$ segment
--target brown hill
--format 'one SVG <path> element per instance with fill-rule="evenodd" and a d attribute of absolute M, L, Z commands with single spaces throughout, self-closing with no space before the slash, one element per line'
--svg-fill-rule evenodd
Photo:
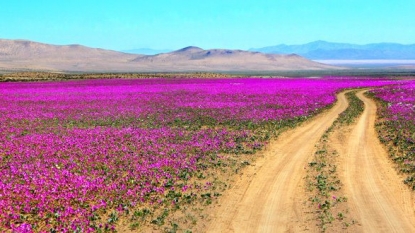
<path fill-rule="evenodd" d="M 326 65 L 311 61 L 297 55 L 285 55 L 265 54 L 257 52 L 251 52 L 240 50 L 232 50 L 218 49 L 206 50 L 196 47 L 187 47 L 170 53 L 166 53 L 148 56 L 123 53 L 109 50 L 95 48 L 91 48 L 80 45 L 52 45 L 23 40 L 0 40 L 0 70 L 35 70 L 58 71 L 101 72 L 125 72 L 190 71 L 266 71 L 289 70 L 303 70 L 332 69 L 336 67 Z"/>
<path fill-rule="evenodd" d="M 137 55 L 127 54 L 114 51 L 95 48 L 91 48 L 79 45 L 53 45 L 21 40 L 0 40 L 0 69 L 25 70 L 42 70 L 65 71 L 86 71 L 101 70 L 105 71 L 118 70 L 119 65 L 128 63 L 131 60 L 137 57 Z M 110 65 L 114 62 L 114 66 Z"/>
<path fill-rule="evenodd" d="M 158 69 L 167 70 L 173 67 L 182 71 L 186 70 L 195 71 L 199 70 L 210 71 L 262 71 L 285 70 L 302 70 L 325 69 L 335 68 L 334 67 L 311 61 L 294 54 L 290 55 L 265 54 L 257 52 L 251 52 L 240 50 L 232 50 L 218 49 L 206 50 L 196 47 L 187 47 L 182 49 L 168 53 L 161 54 L 150 56 L 142 56 L 135 59 L 132 61 L 142 65 L 146 64 L 149 68 L 155 64 L 157 64 Z"/>

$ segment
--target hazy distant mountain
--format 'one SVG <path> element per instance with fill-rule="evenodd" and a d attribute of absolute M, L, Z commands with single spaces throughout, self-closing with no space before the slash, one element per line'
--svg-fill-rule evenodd
<path fill-rule="evenodd" d="M 287 55 L 265 54 L 257 52 L 251 52 L 239 50 L 228 50 L 220 49 L 206 50 L 196 47 L 189 47 L 168 53 L 164 53 L 155 55 L 143 55 L 131 54 L 108 50 L 103 49 L 91 48 L 79 45 L 53 45 L 22 40 L 0 40 L 0 70 L 37 70 L 60 71 L 101 72 L 151 72 L 164 71 L 162 72 L 175 71 L 257 71 L 300 70 L 333 69 L 335 67 L 314 62 L 297 55 Z"/>
<path fill-rule="evenodd" d="M 140 48 L 140 49 L 122 50 L 121 52 L 129 53 L 134 54 L 152 55 L 163 53 L 167 53 L 173 51 L 171 50 L 166 49 L 162 50 L 158 50 L 147 48 Z"/>
<path fill-rule="evenodd" d="M 289 54 L 294 53 L 310 59 L 316 60 L 333 59 L 353 60 L 376 59 L 395 59 L 399 60 L 410 59 L 415 59 L 415 44 L 406 45 L 395 43 L 378 43 L 361 45 L 342 43 L 334 43 L 323 41 L 317 41 L 300 45 L 289 45 L 281 44 L 281 45 L 250 49 L 250 51 L 256 51 L 271 54 Z"/>

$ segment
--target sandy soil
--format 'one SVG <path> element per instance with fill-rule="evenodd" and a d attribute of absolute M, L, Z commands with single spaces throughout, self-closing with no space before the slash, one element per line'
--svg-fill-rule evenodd
<path fill-rule="evenodd" d="M 414 195 L 403 183 L 401 179 L 393 168 L 393 164 L 388 158 L 387 154 L 384 148 L 380 143 L 374 128 L 374 124 L 376 116 L 376 105 L 372 100 L 365 97 L 362 90 L 357 95 L 360 99 L 364 101 L 365 109 L 362 115 L 358 120 L 356 124 L 351 127 L 348 132 L 340 132 L 341 136 L 334 137 L 336 141 L 333 144 L 340 155 L 340 160 L 338 166 L 341 179 L 344 185 L 343 191 L 348 199 L 348 204 L 351 217 L 358 221 L 358 232 L 415 232 Z"/>
<path fill-rule="evenodd" d="M 233 188 L 224 195 L 213 215 L 212 220 L 206 232 L 296 232 L 308 230 L 315 231 L 313 226 L 307 226 L 307 215 L 304 209 L 304 203 L 307 199 L 303 179 L 306 174 L 305 167 L 313 153 L 316 143 L 341 112 L 347 108 L 348 104 L 345 96 L 342 92 L 338 97 L 338 101 L 332 109 L 301 126 L 284 133 L 275 141 L 271 142 L 261 159 L 257 160 L 256 165 L 248 168 L 235 184 Z"/>

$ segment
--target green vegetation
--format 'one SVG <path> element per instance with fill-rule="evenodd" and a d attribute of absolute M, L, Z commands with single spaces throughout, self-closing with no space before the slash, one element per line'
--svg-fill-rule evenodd
<path fill-rule="evenodd" d="M 338 152 L 331 148 L 328 142 L 329 137 L 335 129 L 339 129 L 340 127 L 349 125 L 355 122 L 358 117 L 363 113 L 364 108 L 364 104 L 356 95 L 356 91 L 345 93 L 349 103 L 348 108 L 342 113 L 339 116 L 329 129 L 324 134 L 317 144 L 313 161 L 309 162 L 308 173 L 306 179 L 308 192 L 310 192 L 309 202 L 313 209 L 318 208 L 315 212 L 321 231 L 325 233 L 334 221 L 340 221 L 344 228 L 355 222 L 347 217 L 347 210 L 343 212 L 337 210 L 345 208 L 340 206 L 343 203 L 347 201 L 347 198 L 343 196 L 339 196 L 342 185 L 337 173 L 336 158 L 338 156 Z"/>
<path fill-rule="evenodd" d="M 387 86 L 383 88 L 376 89 L 367 94 L 370 98 L 376 100 L 378 109 L 378 117 L 376 121 L 375 127 L 377 131 L 380 142 L 386 146 L 389 155 L 396 165 L 396 169 L 402 174 L 404 174 L 405 178 L 403 182 L 413 190 L 415 190 L 415 120 L 414 116 L 415 90 L 415 83 L 410 81 L 399 85 Z"/>

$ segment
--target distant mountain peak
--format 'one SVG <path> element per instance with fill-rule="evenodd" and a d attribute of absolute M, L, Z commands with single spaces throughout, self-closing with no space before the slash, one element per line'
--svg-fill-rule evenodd
<path fill-rule="evenodd" d="M 184 48 L 183 48 L 176 51 L 173 52 L 196 52 L 205 51 L 202 48 L 194 46 L 189 46 Z"/>
<path fill-rule="evenodd" d="M 313 44 L 323 45 L 330 44 L 336 44 L 334 43 L 322 40 L 317 40 L 312 42 L 307 43 L 308 45 Z"/>
<path fill-rule="evenodd" d="M 358 60 L 383 59 L 410 60 L 415 59 L 415 44 L 410 45 L 406 45 L 395 43 L 375 43 L 363 45 L 344 43 L 334 43 L 321 40 L 317 40 L 309 43 L 297 45 L 287 45 L 283 44 L 254 49 L 250 49 L 250 51 L 255 51 L 270 54 L 289 54 L 294 53 L 309 59 L 318 60 L 334 60 L 338 59 L 345 60 Z"/>

